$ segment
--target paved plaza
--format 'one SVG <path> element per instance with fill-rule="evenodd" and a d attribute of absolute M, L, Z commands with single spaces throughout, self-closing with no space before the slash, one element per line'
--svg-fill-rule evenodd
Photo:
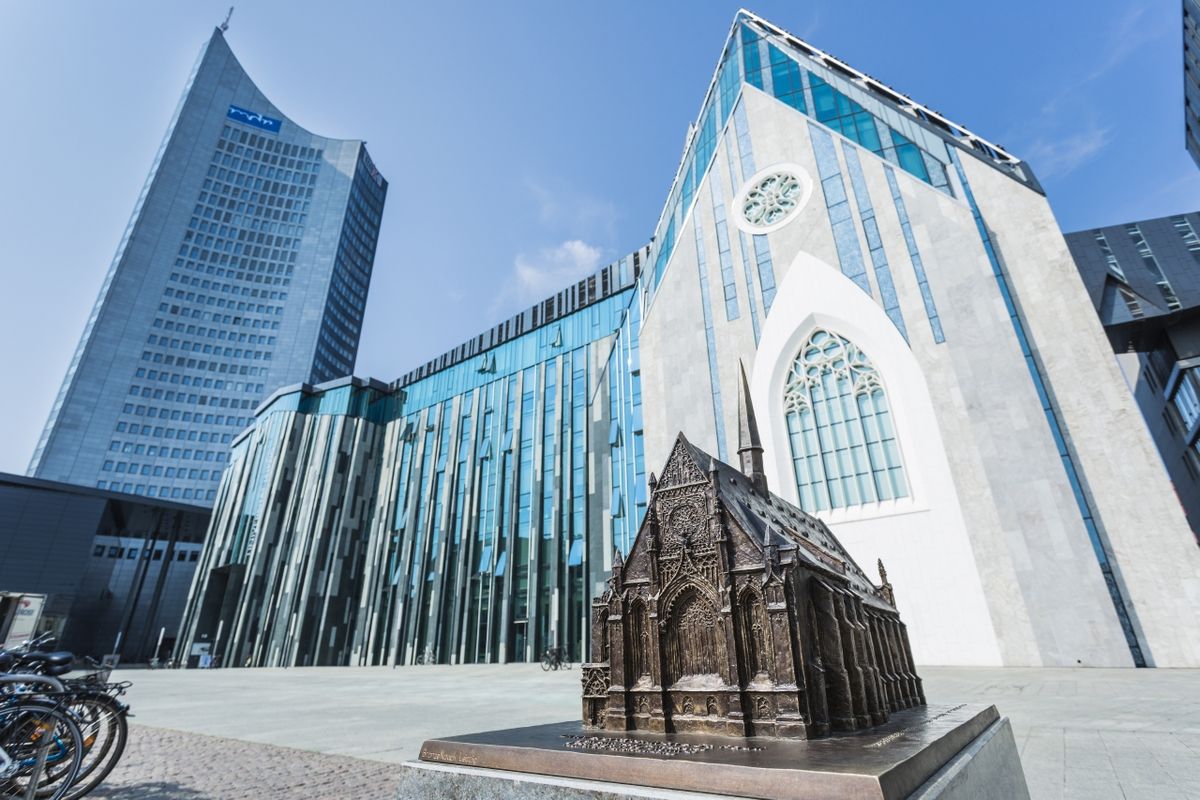
<path fill-rule="evenodd" d="M 395 799 L 397 786 L 395 767 L 391 764 L 145 726 L 133 724 L 128 747 L 118 767 L 90 797 L 99 800 L 259 800 L 267 798 L 294 798 L 306 800 Z"/>
<path fill-rule="evenodd" d="M 234 798 L 238 797 L 385 798 L 394 796 L 397 763 L 416 758 L 421 744 L 427 738 L 570 719 L 579 715 L 579 670 L 547 674 L 536 665 L 470 665 L 457 667 L 246 669 L 119 672 L 114 678 L 134 681 L 128 697 L 135 715 L 130 751 L 97 796 L 117 800 Z M 992 702 L 1011 719 L 1034 800 L 1076 800 L 1200 798 L 1200 671 L 1136 670 L 937 668 L 921 669 L 930 703 Z"/>

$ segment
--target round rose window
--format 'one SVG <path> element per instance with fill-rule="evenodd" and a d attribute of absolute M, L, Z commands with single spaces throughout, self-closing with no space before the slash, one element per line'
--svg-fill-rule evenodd
<path fill-rule="evenodd" d="M 764 177 L 746 193 L 742 205 L 742 212 L 745 219 L 751 226 L 765 228 L 780 222 L 794 211 L 803 200 L 803 187 L 799 178 L 788 172 L 774 172 Z"/>

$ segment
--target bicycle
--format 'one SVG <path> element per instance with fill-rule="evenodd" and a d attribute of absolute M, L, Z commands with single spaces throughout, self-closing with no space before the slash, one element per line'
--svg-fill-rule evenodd
<path fill-rule="evenodd" d="M 433 650 L 431 646 L 426 646 L 422 652 L 418 654 L 414 660 L 414 665 L 427 665 L 437 663 Z"/>
<path fill-rule="evenodd" d="M 544 671 L 563 669 L 571 669 L 572 665 L 564 647 L 548 647 L 544 652 L 542 657 L 541 664 Z"/>
<path fill-rule="evenodd" d="M 128 737 L 127 706 L 118 699 L 131 684 L 108 682 L 110 668 L 85 658 L 83 665 L 93 670 L 79 678 L 59 678 L 72 668 L 73 654 L 30 651 L 28 641 L 24 647 L 13 651 L 0 651 L 0 672 L 11 670 L 8 674 L 0 674 L 0 688 L 9 687 L 7 693 L 0 693 L 0 715 L 8 713 L 10 722 L 20 720 L 31 712 L 38 719 L 54 717 L 56 726 L 63 726 L 62 717 L 70 724 L 53 738 L 56 746 L 40 768 L 24 759 L 24 769 L 33 768 L 33 788 L 16 784 L 28 797 L 43 800 L 74 800 L 92 791 L 113 769 L 123 753 Z M 9 745 L 20 748 L 20 736 L 29 734 L 28 725 L 15 727 L 10 726 Z M 0 795 L 12 794 L 14 776 L 8 776 L 9 786 L 0 780 Z M 69 725 L 73 725 L 78 735 L 78 746 L 74 745 L 75 740 Z M 44 685 L 50 690 L 33 690 Z"/>
<path fill-rule="evenodd" d="M 51 699 L 50 694 L 61 694 L 65 689 L 60 681 L 51 677 L 20 675 L 0 675 L 0 684 L 7 692 L 0 700 L 0 795 L 21 797 L 25 800 L 64 800 L 78 779 L 85 747 L 82 734 L 75 718 Z M 34 690 L 35 686 L 50 686 L 50 693 Z"/>

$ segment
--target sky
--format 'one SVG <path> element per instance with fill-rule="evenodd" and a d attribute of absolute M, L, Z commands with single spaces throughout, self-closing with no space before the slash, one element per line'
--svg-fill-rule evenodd
<path fill-rule="evenodd" d="M 681 156 L 688 125 L 697 113 L 738 5 L 696 0 L 467 3 L 256 1 L 238 3 L 226 39 L 258 87 L 295 122 L 324 136 L 365 139 L 375 164 L 390 182 L 356 373 L 389 381 L 649 240 Z M 789 2 L 766 0 L 749 9 L 1027 160 L 1044 184 L 1059 222 L 1066 232 L 1200 209 L 1200 172 L 1184 150 L 1181 9 L 1177 0 L 1014 0 L 1005 4 L 844 0 Z M 4 0 L 0 29 L 0 154 L 0 471 L 23 473 L 124 227 L 200 47 L 227 12 L 229 0 L 67 2 L 52 0 Z"/>

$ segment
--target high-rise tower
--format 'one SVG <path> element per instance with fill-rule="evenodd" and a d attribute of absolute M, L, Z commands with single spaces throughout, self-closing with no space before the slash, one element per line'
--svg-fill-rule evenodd
<path fill-rule="evenodd" d="M 1185 144 L 1188 151 L 1200 167 L 1200 0 L 1183 0 L 1184 65 L 1185 121 Z"/>
<path fill-rule="evenodd" d="M 28 474 L 43 478 L 204 504 L 211 502 L 233 438 L 247 425 L 257 404 L 275 387 L 301 381 L 322 382 L 353 372 L 387 184 L 373 164 L 362 141 L 331 139 L 313 134 L 285 117 L 252 82 L 217 29 L 202 49 L 125 230 L 33 456 Z"/>

